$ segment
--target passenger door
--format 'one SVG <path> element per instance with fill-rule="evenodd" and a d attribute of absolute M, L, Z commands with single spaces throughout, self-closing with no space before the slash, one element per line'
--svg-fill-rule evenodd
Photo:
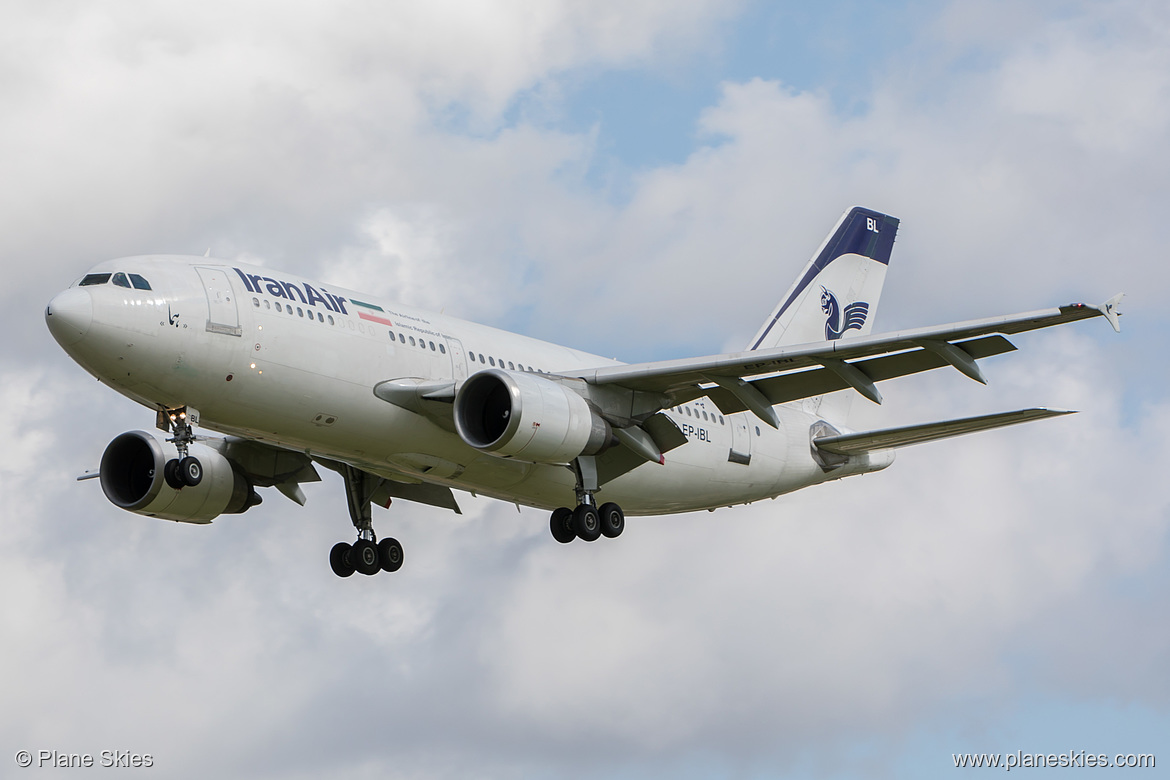
<path fill-rule="evenodd" d="M 242 337 L 235 295 L 225 269 L 217 267 L 203 267 L 197 266 L 196 269 L 200 277 L 208 299 L 209 313 L 206 330 L 210 332 Z"/>

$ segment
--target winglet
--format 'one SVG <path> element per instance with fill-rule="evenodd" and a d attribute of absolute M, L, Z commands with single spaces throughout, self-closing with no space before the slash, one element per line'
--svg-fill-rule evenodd
<path fill-rule="evenodd" d="M 1095 306 L 1089 304 L 1089 307 L 1099 311 L 1109 321 L 1115 332 L 1121 333 L 1119 318 L 1121 314 L 1119 307 L 1121 300 L 1125 297 L 1125 293 L 1119 293 L 1103 303 Z"/>

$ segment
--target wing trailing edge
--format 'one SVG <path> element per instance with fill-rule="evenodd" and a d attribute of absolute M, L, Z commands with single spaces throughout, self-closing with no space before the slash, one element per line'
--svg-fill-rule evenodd
<path fill-rule="evenodd" d="M 813 444 L 818 450 L 844 456 L 857 455 L 876 450 L 890 449 L 938 440 L 1047 418 L 1075 413 L 1074 411 L 1043 408 L 1031 408 L 1014 411 L 865 432 L 813 437 Z"/>

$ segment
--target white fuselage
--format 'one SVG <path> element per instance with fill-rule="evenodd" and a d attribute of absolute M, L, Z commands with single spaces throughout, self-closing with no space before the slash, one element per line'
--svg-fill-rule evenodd
<path fill-rule="evenodd" d="M 464 381 L 471 373 L 493 367 L 558 375 L 617 363 L 591 354 L 255 266 L 189 257 L 147 256 L 105 262 L 90 271 L 134 273 L 149 281 L 151 290 L 103 285 L 70 288 L 77 309 L 92 305 L 91 323 L 65 348 L 75 360 L 103 382 L 152 409 L 188 406 L 198 410 L 203 427 L 350 464 L 383 476 L 421 480 L 547 509 L 573 503 L 574 473 L 564 465 L 533 464 L 486 453 L 467 445 L 454 431 L 425 416 L 376 398 L 371 389 L 381 381 L 405 378 Z M 665 411 L 687 437 L 687 443 L 667 453 L 664 464 L 646 463 L 601 486 L 600 500 L 617 502 L 631 515 L 672 513 L 740 504 L 774 496 L 831 479 L 883 468 L 892 460 L 892 452 L 863 456 L 826 473 L 813 459 L 809 430 L 819 419 L 796 404 L 778 406 L 779 430 L 770 428 L 749 412 L 722 416 L 711 402 L 700 399 Z"/>

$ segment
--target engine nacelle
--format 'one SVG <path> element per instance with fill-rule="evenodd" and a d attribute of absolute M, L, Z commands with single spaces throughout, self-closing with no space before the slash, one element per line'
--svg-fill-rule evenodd
<path fill-rule="evenodd" d="M 177 490 L 169 486 L 164 477 L 164 467 L 167 461 L 179 457 L 175 445 L 145 431 L 130 431 L 120 435 L 110 442 L 103 454 L 100 466 L 100 481 L 104 493 L 113 504 L 134 513 L 176 521 L 195 523 L 208 523 L 221 514 L 242 512 L 254 504 L 254 490 L 244 476 L 233 469 L 231 462 L 212 447 L 196 442 L 189 445 L 189 455 L 197 457 L 203 467 L 203 478 L 196 487 L 186 486 Z"/>
<path fill-rule="evenodd" d="M 611 445 L 613 434 L 609 424 L 593 412 L 582 396 L 558 383 L 533 374 L 490 369 L 475 374 L 462 385 L 454 403 L 454 422 L 459 435 L 468 445 L 500 457 L 512 457 L 534 463 L 569 463 L 578 456 L 595 454 Z"/>

